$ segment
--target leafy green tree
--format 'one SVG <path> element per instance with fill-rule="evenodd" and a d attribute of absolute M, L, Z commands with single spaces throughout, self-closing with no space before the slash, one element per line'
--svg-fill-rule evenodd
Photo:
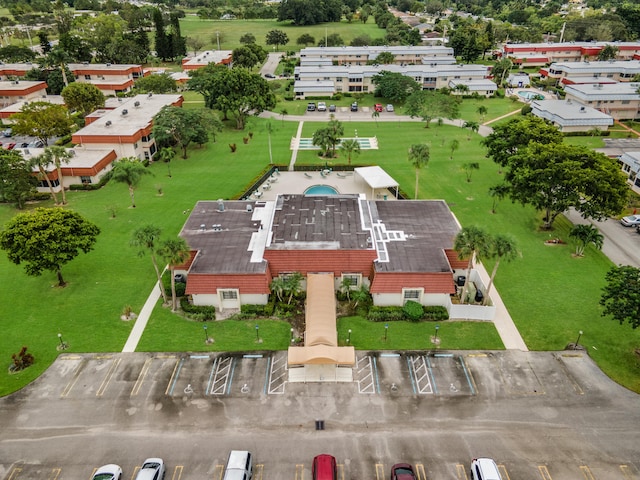
<path fill-rule="evenodd" d="M 426 122 L 425 128 L 429 128 L 429 124 L 433 118 L 442 117 L 450 119 L 457 118 L 461 99 L 455 96 L 452 96 L 439 92 L 424 90 L 412 92 L 407 99 L 405 111 L 411 118 L 419 117 Z"/>
<path fill-rule="evenodd" d="M 138 248 L 138 256 L 142 257 L 149 252 L 164 303 L 168 303 L 168 299 L 165 290 L 163 286 L 161 274 L 156 257 L 161 233 L 161 228 L 155 225 L 145 225 L 134 230 L 130 242 L 130 246 Z"/>
<path fill-rule="evenodd" d="M 628 322 L 635 330 L 640 324 L 640 269 L 632 266 L 621 266 L 613 266 L 605 276 L 606 284 L 604 288 L 599 302 L 604 308 L 601 316 L 610 316 L 621 324 Z"/>
<path fill-rule="evenodd" d="M 158 151 L 158 156 L 159 160 L 167 164 L 168 172 L 168 177 L 172 177 L 170 165 L 171 165 L 171 161 L 175 158 L 176 154 L 175 150 L 170 147 L 163 147 Z"/>
<path fill-rule="evenodd" d="M 76 111 L 83 117 L 90 113 L 105 106 L 105 97 L 98 87 L 89 83 L 84 83 L 74 82 L 64 88 L 61 93 L 67 108 L 72 111 Z"/>
<path fill-rule="evenodd" d="M 282 302 L 285 289 L 285 283 L 283 277 L 274 277 L 270 284 L 270 291 L 276 294 L 278 301 Z"/>
<path fill-rule="evenodd" d="M 204 47 L 204 42 L 198 37 L 186 37 L 185 41 L 187 46 L 193 51 L 194 56 L 197 56 L 197 52 Z M 242 42 L 242 37 L 241 40 Z"/>
<path fill-rule="evenodd" d="M 66 107 L 46 102 L 35 101 L 24 105 L 19 113 L 14 114 L 10 117 L 14 122 L 12 127 L 14 134 L 18 135 L 33 136 L 40 140 L 46 147 L 50 138 L 63 136 L 70 133 L 75 124 Z"/>
<path fill-rule="evenodd" d="M 154 74 L 139 78 L 135 83 L 134 88 L 134 93 L 141 94 L 153 93 L 156 94 L 165 94 L 177 91 L 176 81 L 167 73 L 162 73 L 160 74 Z"/>
<path fill-rule="evenodd" d="M 351 159 L 353 154 L 359 154 L 361 150 L 359 142 L 355 139 L 347 139 L 342 141 L 340 145 L 340 149 L 343 153 L 347 155 L 348 159 L 348 165 L 351 165 Z"/>
<path fill-rule="evenodd" d="M 578 224 L 573 226 L 569 233 L 569 237 L 576 239 L 577 243 L 575 253 L 576 256 L 583 257 L 587 245 L 592 244 L 596 249 L 601 250 L 603 245 L 604 237 L 594 225 Z"/>
<path fill-rule="evenodd" d="M 70 163 L 71 156 L 68 150 L 61 146 L 56 145 L 45 148 L 43 155 L 45 161 L 49 164 L 53 164 L 56 168 L 61 191 L 62 201 L 63 206 L 67 204 L 64 182 L 64 177 L 61 168 L 63 163 L 66 164 Z"/>
<path fill-rule="evenodd" d="M 0 149 L 0 200 L 13 203 L 19 209 L 23 209 L 26 201 L 36 193 L 36 188 L 37 180 L 32 174 L 32 170 L 27 160 L 16 151 L 10 150 Z"/>
<path fill-rule="evenodd" d="M 507 58 L 503 58 L 495 63 L 490 73 L 493 75 L 494 80 L 499 87 L 503 86 L 505 80 L 508 76 L 513 65 L 512 59 Z"/>
<path fill-rule="evenodd" d="M 466 176 L 466 182 L 471 183 L 472 172 L 475 170 L 479 170 L 480 166 L 478 162 L 467 162 L 462 165 L 462 168 L 465 172 Z"/>
<path fill-rule="evenodd" d="M 38 179 L 43 182 L 48 186 L 50 193 L 52 199 L 55 205 L 58 205 L 58 200 L 54 190 L 53 185 L 47 171 L 51 164 L 51 159 L 47 158 L 42 154 L 36 155 L 30 158 L 29 162 L 30 166 L 38 170 Z"/>
<path fill-rule="evenodd" d="M 504 197 L 508 195 L 509 190 L 509 186 L 504 184 L 500 184 L 489 188 L 489 194 L 492 199 L 492 208 L 491 213 L 496 214 L 496 206 L 498 201 L 504 199 Z"/>
<path fill-rule="evenodd" d="M 200 69 L 190 72 L 191 78 L 188 83 L 189 88 L 202 94 L 207 108 L 219 110 L 225 114 L 229 111 L 233 112 L 236 118 L 236 128 L 242 130 L 249 115 L 258 115 L 263 111 L 275 107 L 276 99 L 269 86 L 268 82 L 256 74 L 252 74 L 245 69 L 229 69 L 224 66 L 217 66 L 209 65 Z"/>
<path fill-rule="evenodd" d="M 489 293 L 493 285 L 495 276 L 501 261 L 503 260 L 509 262 L 517 258 L 521 253 L 517 250 L 517 243 L 510 235 L 498 234 L 491 238 L 490 239 L 490 249 L 488 254 L 488 258 L 495 259 L 495 263 L 491 273 L 489 282 L 486 290 L 486 294 L 483 299 L 483 305 L 487 305 L 489 298 Z"/>
<path fill-rule="evenodd" d="M 469 129 L 469 131 L 474 133 L 478 133 L 480 126 L 478 122 L 472 121 L 465 121 L 463 125 L 463 128 Z M 471 139 L 471 135 L 469 134 L 468 133 L 467 138 L 469 140 Z"/>
<path fill-rule="evenodd" d="M 365 46 L 372 45 L 373 41 L 370 36 L 366 34 L 362 34 L 355 37 L 351 40 L 350 46 Z"/>
<path fill-rule="evenodd" d="M 481 121 L 484 121 L 485 117 L 488 112 L 487 106 L 481 105 L 477 108 L 477 112 L 481 117 Z"/>
<path fill-rule="evenodd" d="M 318 42 L 318 46 L 339 46 L 344 45 L 344 42 L 341 36 L 337 33 L 333 33 L 323 38 Z"/>
<path fill-rule="evenodd" d="M 374 61 L 378 64 L 382 65 L 389 64 L 393 64 L 395 61 L 395 57 L 391 52 L 387 51 L 383 51 L 377 55 Z"/>
<path fill-rule="evenodd" d="M 419 173 L 423 166 L 427 166 L 430 159 L 430 150 L 428 145 L 424 144 L 415 144 L 411 145 L 408 151 L 408 158 L 415 170 L 416 179 L 415 184 L 415 192 L 414 199 L 418 199 Z"/>
<path fill-rule="evenodd" d="M 186 159 L 188 146 L 193 142 L 202 144 L 205 143 L 208 136 L 206 125 L 203 121 L 202 111 L 198 110 L 184 109 L 180 107 L 170 106 L 164 106 L 154 118 L 152 131 L 155 139 L 161 145 L 166 145 L 175 146 L 181 149 L 183 154 L 183 158 Z"/>
<path fill-rule="evenodd" d="M 239 67 L 243 67 L 249 69 L 251 69 L 261 62 L 259 57 L 255 54 L 253 50 L 247 46 L 243 46 L 235 49 L 232 51 L 233 65 L 234 68 Z"/>
<path fill-rule="evenodd" d="M 618 54 L 619 49 L 616 45 L 606 44 L 599 53 L 597 59 L 600 61 L 612 60 L 616 59 Z"/>
<path fill-rule="evenodd" d="M 449 142 L 450 156 L 451 161 L 453 158 L 454 152 L 458 150 L 460 145 L 460 144 L 459 140 L 454 138 Z"/>
<path fill-rule="evenodd" d="M 266 45 L 274 45 L 277 51 L 280 45 L 286 45 L 289 41 L 287 34 L 281 30 L 275 29 L 267 32 L 266 37 Z"/>
<path fill-rule="evenodd" d="M 307 33 L 304 33 L 297 38 L 296 42 L 298 45 L 302 45 L 306 47 L 306 46 L 315 44 L 315 38 L 311 35 Z"/>
<path fill-rule="evenodd" d="M 141 180 L 144 175 L 152 175 L 152 172 L 146 169 L 142 163 L 135 157 L 125 157 L 112 163 L 112 169 L 105 176 L 109 180 L 113 180 L 117 182 L 126 184 L 128 188 L 132 204 L 132 208 L 136 208 L 135 201 L 135 191 Z"/>
<path fill-rule="evenodd" d="M 58 286 L 64 287 L 66 283 L 62 275 L 62 266 L 75 258 L 81 252 L 87 253 L 92 250 L 100 232 L 100 228 L 84 218 L 76 212 L 60 208 L 38 208 L 30 212 L 18 214 L 6 223 L 5 227 L 0 233 L 0 248 L 6 251 L 10 261 L 17 265 L 24 264 L 25 272 L 31 276 L 39 276 L 46 270 L 57 273 Z"/>
<path fill-rule="evenodd" d="M 0 48 L 0 60 L 4 62 L 11 63 L 26 62 L 33 61 L 36 57 L 35 52 L 29 48 L 24 46 L 8 45 Z"/>
<path fill-rule="evenodd" d="M 376 87 L 376 94 L 395 102 L 403 103 L 407 98 L 412 93 L 420 90 L 420 85 L 412 78 L 397 72 L 384 71 L 384 70 L 372 77 L 372 82 Z"/>
<path fill-rule="evenodd" d="M 239 41 L 244 45 L 251 44 L 255 44 L 256 42 L 256 38 L 254 34 L 252 33 L 245 33 L 240 37 Z"/>
<path fill-rule="evenodd" d="M 468 259 L 467 269 L 464 283 L 460 298 L 463 303 L 467 301 L 468 285 L 470 281 L 470 273 L 476 260 L 480 260 L 490 255 L 491 251 L 491 238 L 485 231 L 478 227 L 472 225 L 464 228 L 456 235 L 454 242 L 454 249 L 458 254 L 458 259 Z"/>
<path fill-rule="evenodd" d="M 171 238 L 163 241 L 159 247 L 158 251 L 158 255 L 164 259 L 168 264 L 171 274 L 172 309 L 174 313 L 177 309 L 177 303 L 175 281 L 175 267 L 185 263 L 189 259 L 190 253 L 190 249 L 185 240 L 181 238 Z"/>
<path fill-rule="evenodd" d="M 69 71 L 67 66 L 73 59 L 70 54 L 58 46 L 59 47 L 54 48 L 45 56 L 41 60 L 41 66 L 48 68 L 55 67 L 58 69 L 62 76 L 64 87 L 68 87 L 69 83 L 67 73 Z"/>

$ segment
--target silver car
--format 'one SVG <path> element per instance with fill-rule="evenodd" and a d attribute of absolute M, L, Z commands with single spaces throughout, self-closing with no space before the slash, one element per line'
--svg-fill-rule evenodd
<path fill-rule="evenodd" d="M 136 477 L 136 480 L 163 480 L 165 475 L 165 465 L 162 459 L 158 458 L 147 458 L 144 462 Z"/>
<path fill-rule="evenodd" d="M 633 214 L 635 215 L 626 216 L 621 219 L 620 222 L 623 226 L 627 227 L 636 226 L 640 225 L 640 215 L 637 215 Z"/>

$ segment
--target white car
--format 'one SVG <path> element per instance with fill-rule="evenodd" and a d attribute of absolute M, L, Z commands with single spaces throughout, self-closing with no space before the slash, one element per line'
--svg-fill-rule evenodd
<path fill-rule="evenodd" d="M 386 107 L 386 111 L 389 112 L 394 112 L 394 106 L 391 104 L 387 104 Z"/>
<path fill-rule="evenodd" d="M 317 109 L 320 112 L 325 112 L 327 109 L 327 107 L 325 102 L 318 102 Z"/>
<path fill-rule="evenodd" d="M 113 464 L 107 464 L 97 469 L 93 475 L 92 480 L 120 480 L 122 474 L 122 470 L 120 466 Z"/>
<path fill-rule="evenodd" d="M 144 462 L 136 477 L 136 480 L 163 480 L 165 475 L 165 464 L 161 458 L 147 458 Z"/>
<path fill-rule="evenodd" d="M 640 225 L 640 215 L 629 215 L 631 216 L 626 216 L 621 219 L 620 222 L 623 226 L 627 227 L 636 226 Z"/>
<path fill-rule="evenodd" d="M 494 460 L 489 458 L 477 458 L 472 460 L 471 467 L 471 476 L 473 480 L 503 480 L 500 474 L 497 466 Z"/>

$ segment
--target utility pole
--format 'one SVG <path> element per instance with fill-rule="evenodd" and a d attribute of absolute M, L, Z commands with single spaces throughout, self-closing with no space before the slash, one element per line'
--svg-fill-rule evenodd
<path fill-rule="evenodd" d="M 218 52 L 220 49 L 220 39 L 219 41 L 220 32 L 218 31 L 216 31 L 217 46 Z"/>
<path fill-rule="evenodd" d="M 565 21 L 562 26 L 560 37 L 559 43 L 562 43 L 563 41 L 565 31 L 566 23 Z"/>

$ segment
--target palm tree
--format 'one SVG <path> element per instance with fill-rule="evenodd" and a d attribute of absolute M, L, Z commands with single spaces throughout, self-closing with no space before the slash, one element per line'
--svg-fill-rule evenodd
<path fill-rule="evenodd" d="M 143 256 L 146 252 L 150 253 L 152 262 L 165 305 L 168 301 L 160 272 L 156 258 L 157 243 L 161 233 L 161 229 L 154 225 L 147 225 L 134 230 L 130 243 L 131 246 L 139 248 L 138 255 Z"/>
<path fill-rule="evenodd" d="M 66 74 L 67 64 L 73 61 L 73 59 L 66 51 L 59 47 L 56 47 L 49 52 L 43 59 L 44 66 L 56 66 L 60 68 L 64 85 L 65 87 L 69 85 L 68 79 Z"/>
<path fill-rule="evenodd" d="M 45 181 L 50 191 L 50 194 L 55 204 L 58 205 L 58 200 L 53 188 L 50 178 L 48 176 L 47 169 L 52 163 L 50 159 L 46 158 L 44 154 L 43 154 L 32 157 L 29 162 L 30 166 L 38 169 L 39 175 L 38 174 L 39 179 Z"/>
<path fill-rule="evenodd" d="M 380 115 L 379 111 L 374 108 L 374 109 L 372 113 L 372 119 L 373 117 L 376 123 L 376 127 L 378 124 L 378 119 L 380 116 Z"/>
<path fill-rule="evenodd" d="M 348 165 L 351 165 L 351 160 L 352 154 L 359 154 L 361 150 L 359 142 L 355 139 L 346 139 L 341 142 L 340 146 L 340 150 L 347 155 L 348 159 Z"/>
<path fill-rule="evenodd" d="M 478 227 L 470 226 L 462 229 L 456 236 L 454 242 L 454 248 L 458 253 L 458 259 L 468 258 L 468 263 L 464 286 L 461 295 L 461 302 L 465 302 L 468 290 L 468 286 L 470 279 L 470 274 L 475 260 L 487 256 L 490 251 L 490 236 Z"/>
<path fill-rule="evenodd" d="M 485 122 L 484 121 L 485 117 L 488 112 L 487 106 L 481 105 L 477 108 L 477 112 L 481 117 L 481 121 Z"/>
<path fill-rule="evenodd" d="M 452 161 L 454 153 L 458 148 L 459 150 L 459 140 L 455 139 L 452 139 L 449 145 L 450 149 L 450 158 Z"/>
<path fill-rule="evenodd" d="M 168 171 L 168 175 L 171 179 L 172 176 L 170 168 L 170 162 L 175 158 L 176 154 L 175 150 L 170 147 L 164 147 L 159 151 L 158 156 L 159 160 L 163 161 L 163 162 L 167 163 Z"/>
<path fill-rule="evenodd" d="M 190 249 L 185 240 L 181 238 L 172 238 L 164 241 L 159 247 L 157 251 L 158 255 L 166 261 L 169 267 L 171 274 L 172 309 L 172 313 L 176 311 L 177 307 L 174 270 L 176 266 L 183 264 L 190 258 Z"/>
<path fill-rule="evenodd" d="M 463 163 L 462 167 L 466 174 L 466 179 L 469 184 L 471 181 L 472 171 L 475 170 L 479 170 L 479 163 L 477 162 L 469 162 L 464 164 Z"/>
<path fill-rule="evenodd" d="M 476 133 L 479 131 L 479 127 L 480 127 L 479 123 L 474 121 L 465 121 L 463 125 L 463 128 L 467 128 L 472 132 Z M 467 136 L 467 139 L 470 140 L 471 138 L 470 132 Z"/>
<path fill-rule="evenodd" d="M 301 290 L 301 284 L 303 277 L 300 272 L 295 272 L 292 274 L 288 275 L 284 281 L 285 288 L 285 292 L 289 294 L 288 302 L 286 303 L 290 304 L 294 296 L 298 295 Z"/>
<path fill-rule="evenodd" d="M 577 240 L 575 255 L 580 257 L 584 256 L 584 251 L 587 245 L 591 243 L 596 249 L 601 250 L 603 245 L 604 238 L 597 228 L 592 225 L 578 224 L 573 227 L 569 232 L 569 236 Z"/>
<path fill-rule="evenodd" d="M 322 128 L 314 132 L 312 138 L 312 144 L 321 148 L 322 156 L 326 156 L 330 155 L 331 148 L 332 142 L 331 133 L 328 128 Z"/>
<path fill-rule="evenodd" d="M 279 113 L 280 113 L 282 121 L 282 123 L 284 123 L 284 119 L 287 114 L 288 116 L 288 112 L 285 108 L 281 109 Z"/>
<path fill-rule="evenodd" d="M 350 298 L 352 282 L 350 278 L 346 277 L 344 278 L 343 278 L 340 285 L 340 289 L 346 296 L 348 301 L 350 302 Z"/>
<path fill-rule="evenodd" d="M 502 200 L 507 194 L 509 190 L 509 186 L 501 184 L 489 188 L 489 194 L 493 200 L 491 213 L 496 214 L 496 205 L 498 200 Z"/>
<path fill-rule="evenodd" d="M 422 167 L 427 165 L 430 159 L 430 150 L 428 144 L 413 144 L 409 149 L 408 154 L 408 158 L 411 163 L 415 169 L 416 173 L 415 192 L 414 199 L 418 199 L 419 172 Z"/>
<path fill-rule="evenodd" d="M 519 254 L 515 241 L 507 235 L 497 234 L 493 239 L 491 246 L 490 258 L 495 258 L 496 260 L 494 265 L 483 301 L 483 305 L 487 305 L 490 290 L 493 284 L 494 279 L 501 260 L 503 259 L 508 262 L 516 258 Z"/>
<path fill-rule="evenodd" d="M 332 158 L 336 156 L 335 153 L 336 146 L 340 141 L 340 137 L 344 134 L 344 130 L 343 126 L 341 122 L 335 118 L 335 115 L 331 114 L 330 116 L 330 120 L 328 123 L 328 129 L 330 133 L 331 144 L 332 152 Z"/>
<path fill-rule="evenodd" d="M 285 288 L 285 283 L 282 277 L 276 277 L 271 281 L 270 286 L 270 290 L 275 293 L 278 299 L 278 301 L 282 302 L 283 300 L 283 295 Z"/>
<path fill-rule="evenodd" d="M 71 157 L 71 155 L 69 151 L 63 147 L 59 146 L 46 147 L 43 155 L 49 162 L 54 164 L 57 170 L 62 196 L 62 204 L 64 205 L 67 203 L 63 177 L 61 169 L 61 163 L 69 164 Z"/>
<path fill-rule="evenodd" d="M 113 168 L 107 174 L 108 180 L 113 180 L 121 183 L 125 183 L 128 187 L 132 204 L 132 208 L 136 208 L 134 195 L 135 189 L 141 181 L 142 176 L 152 174 L 136 157 L 125 157 L 118 161 L 113 162 Z"/>

